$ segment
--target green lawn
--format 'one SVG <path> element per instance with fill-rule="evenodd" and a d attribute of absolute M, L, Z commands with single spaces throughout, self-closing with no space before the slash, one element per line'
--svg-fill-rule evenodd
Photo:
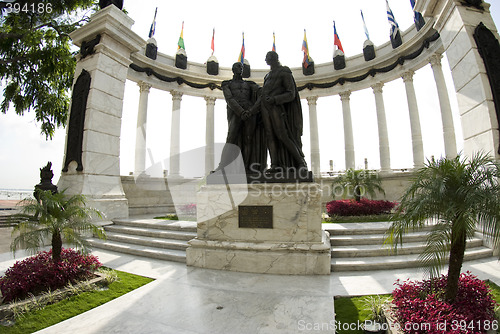
<path fill-rule="evenodd" d="M 162 216 L 154 217 L 154 219 L 167 220 L 178 220 L 178 216 L 175 214 L 167 214 L 166 216 Z"/>
<path fill-rule="evenodd" d="M 365 309 L 365 301 L 371 296 L 367 296 L 353 297 L 346 297 L 336 298 L 334 301 L 335 314 L 335 318 L 336 324 L 340 326 L 340 330 L 338 330 L 336 334 L 345 334 L 349 333 L 364 334 L 363 330 L 341 330 L 343 328 L 354 328 L 354 324 L 363 323 L 369 317 L 370 311 Z M 391 296 L 390 294 L 382 296 Z M 345 323 L 344 327 L 341 325 Z"/>
<path fill-rule="evenodd" d="M 123 295 L 150 282 L 154 279 L 135 275 L 119 271 L 116 271 L 119 279 L 109 285 L 109 289 L 100 291 L 96 290 L 89 292 L 85 292 L 51 305 L 47 306 L 41 310 L 30 312 L 17 319 L 15 325 L 11 327 L 0 327 L 0 332 L 6 334 L 17 333 L 22 334 L 34 332 L 50 326 L 94 308 Z"/>

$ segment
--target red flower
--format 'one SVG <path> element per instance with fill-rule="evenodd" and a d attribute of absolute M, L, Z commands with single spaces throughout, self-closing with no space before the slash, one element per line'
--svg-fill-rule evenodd
<path fill-rule="evenodd" d="M 22 261 L 18 261 L 6 271 L 4 276 L 0 278 L 0 290 L 6 302 L 27 297 L 30 292 L 35 295 L 49 289 L 54 290 L 63 287 L 69 282 L 73 283 L 85 279 L 92 277 L 92 274 L 102 265 L 95 256 L 89 254 L 85 255 L 73 249 L 63 249 L 61 255 L 61 261 L 57 263 L 52 262 L 52 251 L 44 252 L 40 252 L 36 255 L 28 258 Z"/>

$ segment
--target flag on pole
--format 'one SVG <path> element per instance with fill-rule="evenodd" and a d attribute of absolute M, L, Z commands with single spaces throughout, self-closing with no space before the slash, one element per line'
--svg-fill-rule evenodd
<path fill-rule="evenodd" d="M 213 34 L 211 44 L 212 56 L 214 53 L 214 40 L 215 32 L 215 28 L 213 28 Z"/>
<path fill-rule="evenodd" d="M 179 49 L 183 49 L 185 50 L 184 40 L 183 36 L 184 22 L 183 20 L 182 25 L 182 27 L 180 36 L 178 42 L 178 51 Z"/>
<path fill-rule="evenodd" d="M 149 38 L 152 38 L 154 36 L 156 25 L 157 8 L 158 7 L 156 7 L 153 21 L 150 28 L 149 34 Z"/>
<path fill-rule="evenodd" d="M 273 42 L 272 51 L 276 52 L 275 39 L 275 34 L 273 31 Z"/>
<path fill-rule="evenodd" d="M 361 11 L 361 15 L 363 23 L 365 35 L 366 35 L 367 40 L 370 40 L 369 34 L 365 21 L 364 16 L 362 10 Z"/>
<path fill-rule="evenodd" d="M 387 10 L 388 20 L 391 26 L 391 34 L 392 38 L 396 38 L 399 28 L 399 26 L 396 21 L 393 13 L 389 5 L 388 0 L 386 0 L 386 6 Z"/>
<path fill-rule="evenodd" d="M 335 21 L 333 21 L 334 33 L 334 46 L 335 46 L 344 53 L 344 51 L 339 37 L 337 33 L 336 28 Z"/>
<path fill-rule="evenodd" d="M 415 10 L 415 0 L 410 0 L 411 5 L 414 12 L 414 22 L 417 29 L 417 31 L 425 25 L 425 21 L 421 13 L 416 11 Z"/>
<path fill-rule="evenodd" d="M 306 68 L 311 64 L 311 60 L 309 54 L 308 45 L 306 35 L 306 31 L 304 28 L 304 35 L 302 47 L 302 51 L 304 52 L 303 64 L 304 68 Z"/>
<path fill-rule="evenodd" d="M 242 34 L 242 45 L 240 53 L 238 59 L 239 63 L 240 61 L 243 66 L 244 62 L 245 54 L 244 35 L 244 31 Z"/>

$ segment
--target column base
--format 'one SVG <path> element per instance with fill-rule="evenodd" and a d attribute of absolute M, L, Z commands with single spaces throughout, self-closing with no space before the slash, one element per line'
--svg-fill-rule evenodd
<path fill-rule="evenodd" d="M 196 267 L 231 271 L 270 274 L 305 275 L 329 275 L 331 268 L 330 242 L 328 232 L 324 231 L 322 243 L 245 242 L 231 241 L 224 242 L 218 241 L 194 239 L 189 242 L 190 246 L 186 251 L 187 265 Z"/>

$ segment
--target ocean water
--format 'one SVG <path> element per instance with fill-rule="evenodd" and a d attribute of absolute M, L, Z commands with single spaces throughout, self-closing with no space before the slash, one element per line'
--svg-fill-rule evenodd
<path fill-rule="evenodd" d="M 21 200 L 27 197 L 32 197 L 33 195 L 33 189 L 29 190 L 30 189 L 0 189 L 0 200 Z"/>

